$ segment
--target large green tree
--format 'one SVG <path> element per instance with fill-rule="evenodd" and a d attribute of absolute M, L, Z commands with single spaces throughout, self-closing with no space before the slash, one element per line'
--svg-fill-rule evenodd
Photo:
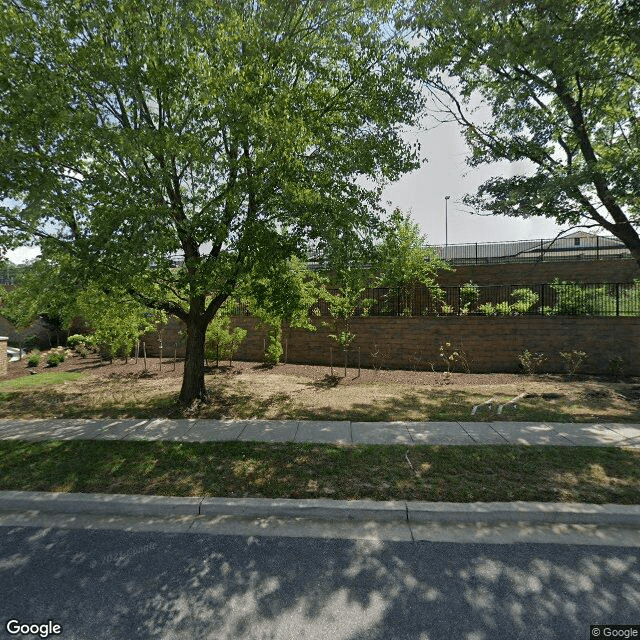
<path fill-rule="evenodd" d="M 640 4 L 630 0 L 419 0 L 416 22 L 424 45 L 421 63 L 426 84 L 439 110 L 462 125 L 471 153 L 468 161 L 471 166 L 503 160 L 532 162 L 533 170 L 528 174 L 490 179 L 465 201 L 475 209 L 503 215 L 528 217 L 538 215 L 556 219 L 559 223 L 601 227 L 621 240 L 640 264 L 640 239 L 636 228 L 640 220 Z M 490 111 L 488 118 L 474 108 L 480 100 Z"/>
<path fill-rule="evenodd" d="M 244 274 L 298 254 L 311 245 L 322 250 L 336 238 L 348 246 L 375 231 L 380 215 L 380 184 L 419 166 L 415 148 L 401 140 L 400 125 L 414 124 L 423 102 L 414 82 L 402 11 L 393 0 L 129 0 L 80 3 L 75 0 L 1 0 L 0 39 L 0 176 L 0 248 L 37 243 L 46 259 L 56 263 L 78 282 L 90 281 L 108 291 L 115 286 L 146 306 L 175 315 L 187 324 L 186 364 L 180 399 L 184 403 L 207 398 L 204 380 L 205 329 Z M 180 254 L 184 262 L 176 268 L 171 257 Z"/>

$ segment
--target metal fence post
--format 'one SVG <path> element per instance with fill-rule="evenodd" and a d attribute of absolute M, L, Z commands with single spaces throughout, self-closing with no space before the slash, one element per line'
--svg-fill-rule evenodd
<path fill-rule="evenodd" d="M 596 236 L 596 259 L 599 260 L 599 236 Z"/>
<path fill-rule="evenodd" d="M 478 244 L 476 241 L 475 246 L 475 263 L 478 264 Z"/>
<path fill-rule="evenodd" d="M 620 303 L 619 296 L 619 283 L 616 283 L 615 287 L 616 295 L 616 316 L 620 316 L 620 312 L 619 303 Z"/>
<path fill-rule="evenodd" d="M 541 283 L 541 293 L 540 297 L 541 303 L 541 312 L 540 310 L 541 315 L 544 315 L 544 309 L 545 305 L 544 296 L 544 283 Z"/>

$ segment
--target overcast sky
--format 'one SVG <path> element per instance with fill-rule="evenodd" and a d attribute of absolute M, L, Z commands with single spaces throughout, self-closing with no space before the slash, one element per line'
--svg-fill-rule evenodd
<path fill-rule="evenodd" d="M 501 216 L 487 216 L 473 215 L 467 212 L 461 201 L 465 193 L 474 193 L 477 187 L 491 176 L 526 172 L 526 167 L 504 163 L 472 169 L 465 162 L 467 147 L 456 123 L 448 123 L 429 129 L 427 120 L 423 129 L 409 132 L 405 136 L 407 140 L 421 142 L 421 154 L 429 160 L 418 170 L 406 175 L 402 179 L 385 190 L 383 199 L 391 201 L 389 212 L 397 206 L 405 212 L 411 213 L 413 220 L 418 223 L 431 244 L 445 244 L 445 195 L 451 195 L 448 205 L 448 244 L 546 238 L 554 238 L 561 228 L 552 221 L 545 218 L 518 219 Z M 14 262 L 20 262 L 37 256 L 38 249 L 26 248 L 8 252 L 7 257 Z"/>
<path fill-rule="evenodd" d="M 448 244 L 546 238 L 554 238 L 561 229 L 554 221 L 541 217 L 522 219 L 501 216 L 471 215 L 462 203 L 462 197 L 467 193 L 475 193 L 477 187 L 492 176 L 521 174 L 526 172 L 526 166 L 501 163 L 473 169 L 466 164 L 467 147 L 456 123 L 444 123 L 433 129 L 414 132 L 406 135 L 406 139 L 420 140 L 422 154 L 428 161 L 418 170 L 406 175 L 399 181 L 385 190 L 384 197 L 404 211 L 412 213 L 412 218 L 419 224 L 431 244 L 445 244 L 445 195 L 451 195 L 448 204 Z"/>

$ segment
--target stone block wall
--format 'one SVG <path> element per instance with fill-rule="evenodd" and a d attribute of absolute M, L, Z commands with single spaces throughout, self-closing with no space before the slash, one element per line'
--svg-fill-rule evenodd
<path fill-rule="evenodd" d="M 640 376 L 640 318 L 582 317 L 476 317 L 439 318 L 421 317 L 356 318 L 350 328 L 356 334 L 351 355 L 351 364 L 357 364 L 357 351 L 359 347 L 362 366 L 373 366 L 375 362 L 374 352 L 389 354 L 385 359 L 386 367 L 431 369 L 430 363 L 441 369 L 440 346 L 449 342 L 454 347 L 464 351 L 473 372 L 514 372 L 520 369 L 518 355 L 526 349 L 532 352 L 543 352 L 548 356 L 545 371 L 564 371 L 564 363 L 560 355 L 561 351 L 581 350 L 589 354 L 582 371 L 594 373 L 606 373 L 612 358 L 620 356 L 625 360 L 625 372 Z M 289 332 L 287 349 L 288 361 L 294 363 L 330 364 L 330 347 L 335 343 L 327 336 L 332 331 L 320 325 L 315 333 L 294 329 Z M 238 318 L 235 323 L 250 330 L 237 355 L 238 359 L 261 360 L 265 331 L 255 330 L 254 320 L 250 318 Z M 338 357 L 334 346 L 334 363 Z"/>
<path fill-rule="evenodd" d="M 7 368 L 8 362 L 7 353 L 8 337 L 4 336 L 0 336 L 0 377 L 6 376 L 7 372 Z"/>
<path fill-rule="evenodd" d="M 525 350 L 545 353 L 548 358 L 545 368 L 547 372 L 564 371 L 564 362 L 558 353 L 562 351 L 581 350 L 589 354 L 581 372 L 606 374 L 611 360 L 619 356 L 623 358 L 625 374 L 640 375 L 640 318 L 614 317 L 559 317 L 531 316 L 509 317 L 464 316 L 460 317 L 367 317 L 354 319 L 350 328 L 356 335 L 348 366 L 356 366 L 359 347 L 362 367 L 376 365 L 375 352 L 387 355 L 383 358 L 385 366 L 393 368 L 419 368 L 430 370 L 432 362 L 437 369 L 441 369 L 440 346 L 449 342 L 454 347 L 464 351 L 473 372 L 514 372 L 519 370 L 518 355 Z M 283 348 L 286 340 L 287 358 L 289 363 L 307 363 L 329 365 L 332 345 L 334 362 L 338 366 L 343 360 L 329 336 L 333 331 L 314 319 L 318 329 L 314 332 L 297 329 L 283 330 Z M 235 317 L 232 325 L 247 328 L 248 334 L 235 359 L 261 361 L 266 331 L 257 328 L 255 319 L 248 317 Z M 177 339 L 182 324 L 173 318 L 164 332 L 165 357 L 173 357 L 173 344 Z M 146 335 L 147 355 L 158 356 L 157 337 Z M 184 357 L 184 345 L 177 356 Z"/>
<path fill-rule="evenodd" d="M 603 282 L 616 283 L 631 282 L 640 276 L 640 268 L 634 259 L 610 259 L 597 261 L 593 260 L 581 260 L 528 263 L 514 263 L 456 266 L 454 271 L 441 273 L 438 277 L 438 281 L 441 286 L 456 286 L 471 281 L 480 285 L 525 284 L 551 283 L 555 278 L 565 281 L 584 283 L 599 283 Z"/>

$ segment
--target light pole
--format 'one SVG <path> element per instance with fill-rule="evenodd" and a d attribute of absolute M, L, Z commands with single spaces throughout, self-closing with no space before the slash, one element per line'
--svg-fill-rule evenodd
<path fill-rule="evenodd" d="M 451 197 L 448 195 L 446 196 L 445 197 L 445 247 L 448 247 L 448 201 Z M 446 250 L 445 253 L 447 253 Z"/>

